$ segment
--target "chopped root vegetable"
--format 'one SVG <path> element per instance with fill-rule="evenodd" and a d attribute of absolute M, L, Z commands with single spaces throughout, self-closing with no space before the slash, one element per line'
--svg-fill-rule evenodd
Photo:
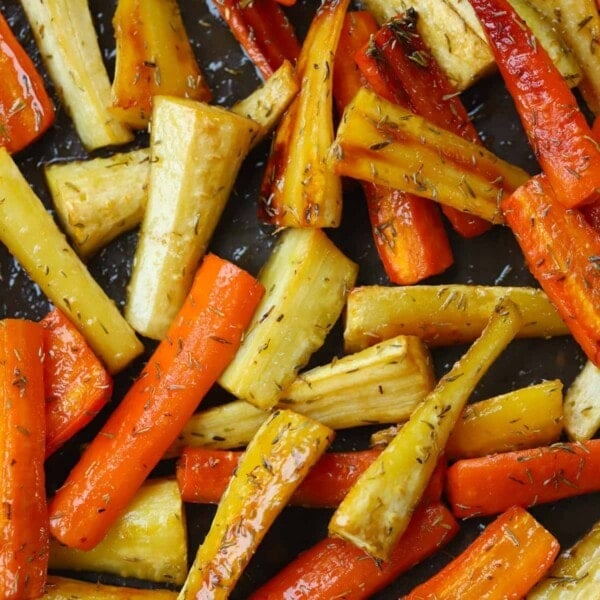
<path fill-rule="evenodd" d="M 559 545 L 556 539 L 526 511 L 519 507 L 512 507 L 491 523 L 467 549 L 429 580 L 415 588 L 403 600 L 482 600 L 520 600 L 549 569 L 559 551 Z"/>
<path fill-rule="evenodd" d="M 526 507 L 558 500 L 600 490 L 600 481 L 598 474 L 600 467 L 600 440 L 591 440 L 586 442 L 558 443 L 548 446 L 456 461 L 448 470 L 446 492 L 454 514 L 461 518 L 500 513 L 513 505 Z"/>
<path fill-rule="evenodd" d="M 46 456 L 53 454 L 60 446 L 91 421 L 110 398 L 113 390 L 113 379 L 89 346 L 82 335 L 59 309 L 55 308 L 40 322 L 44 329 L 44 373 L 46 428 Z"/>
<path fill-rule="evenodd" d="M 412 567 L 440 549 L 454 537 L 458 530 L 458 524 L 443 504 L 436 502 L 416 510 L 405 533 L 395 546 L 388 561 L 378 561 L 347 541 L 334 537 L 326 538 L 301 554 L 297 558 L 251 596 L 251 600 L 279 600 L 283 598 L 293 598 L 297 600 L 329 600 L 337 597 L 346 600 L 360 600 L 367 599 Z"/>
<path fill-rule="evenodd" d="M 600 428 L 600 368 L 588 361 L 576 377 L 566 392 L 564 406 L 564 426 L 568 435 L 572 440 L 581 441 L 591 439 Z"/>
<path fill-rule="evenodd" d="M 502 209 L 507 223 L 511 228 L 525 256 L 528 267 L 555 306 L 569 328 L 573 336 L 593 363 L 600 367 L 600 234 L 585 219 L 579 211 L 566 209 L 558 200 L 558 192 L 551 187 L 550 179 L 542 174 L 531 179 L 502 201 Z"/>
<path fill-rule="evenodd" d="M 288 410 L 277 410 L 260 428 L 243 455 L 220 501 L 211 526 L 199 549 L 186 581 L 179 595 L 179 600 L 189 600 L 199 598 L 226 599 L 275 518 L 285 506 L 294 491 L 333 440 L 333 431 L 313 420 Z"/>
<path fill-rule="evenodd" d="M 45 132 L 54 121 L 54 109 L 39 72 L 12 32 L 4 16 L 0 13 L 0 75 L 2 82 L 0 93 L 0 146 L 5 146 L 10 153 L 15 153 L 27 146 Z"/>
<path fill-rule="evenodd" d="M 241 0 L 217 0 L 214 4 L 234 35 L 263 77 L 267 79 L 276 71 L 285 60 L 295 63 L 300 53 L 300 46 L 292 26 L 275 0 L 255 0 L 248 2 Z"/>
<path fill-rule="evenodd" d="M 526 24 L 517 14 L 507 0 L 469 0 L 481 22 L 494 54 L 501 74 L 512 97 L 535 155 L 555 192 L 557 200 L 566 207 L 575 207 L 598 199 L 600 192 L 600 151 L 583 114 L 579 109 L 575 97 L 544 49 L 537 41 Z"/>
<path fill-rule="evenodd" d="M 39 324 L 24 320 L 6 319 L 0 321 L 0 507 L 0 597 L 6 600 L 20 600 L 39 597 L 44 589 L 48 562 L 49 532 L 44 473 L 45 439 L 43 366 L 43 330 Z"/>
<path fill-rule="evenodd" d="M 350 541 L 376 558 L 387 561 L 394 546 L 408 525 L 410 518 L 424 491 L 451 432 L 474 388 L 496 358 L 510 342 L 520 328 L 521 318 L 517 307 L 507 299 L 496 308 L 483 332 L 464 355 L 440 381 L 436 387 L 415 410 L 408 421 L 375 461 L 360 477 L 335 512 L 329 524 L 329 533 Z"/>
<path fill-rule="evenodd" d="M 254 278 L 231 263 L 211 254 L 206 257 L 197 273 L 190 293 L 163 341 L 158 346 L 139 377 L 70 473 L 65 484 L 59 489 L 50 504 L 51 529 L 54 536 L 65 545 L 88 550 L 100 542 L 112 524 L 125 509 L 144 480 L 172 443 L 203 397 L 233 357 L 264 289 Z"/>
<path fill-rule="evenodd" d="M 83 581 L 51 575 L 48 580 L 42 600 L 175 600 L 178 594 L 172 591 L 155 589 L 142 589 Z"/>

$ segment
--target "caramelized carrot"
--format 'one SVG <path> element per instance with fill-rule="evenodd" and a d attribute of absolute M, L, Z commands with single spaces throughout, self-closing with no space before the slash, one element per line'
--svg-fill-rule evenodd
<path fill-rule="evenodd" d="M 405 600 L 482 600 L 494 600 L 521 599 L 550 568 L 559 550 L 558 541 L 526 511 L 519 507 L 512 507 L 490 524 L 468 548 L 429 580 L 413 589 L 411 593 L 405 596 Z"/>
<path fill-rule="evenodd" d="M 538 160 L 556 194 L 558 201 L 567 207 L 576 207 L 600 198 L 600 150 L 572 92 L 543 47 L 538 43 L 527 25 L 517 14 L 507 0 L 470 0 L 481 23 L 497 62 L 500 72 L 511 95 L 528 138 Z"/>
<path fill-rule="evenodd" d="M 59 309 L 55 308 L 40 322 L 44 329 L 44 375 L 46 426 L 46 458 L 52 454 L 72 436 L 90 422 L 111 397 L 113 386 L 112 378 L 102 363 L 93 352 L 81 334 Z"/>
<path fill-rule="evenodd" d="M 0 89 L 0 146 L 5 146 L 10 153 L 18 152 L 39 137 L 54 122 L 54 108 L 45 88 L 43 80 L 33 63 L 15 37 L 2 14 L 0 12 L 0 75 L 2 82 Z"/>
<path fill-rule="evenodd" d="M 387 275 L 392 283 L 408 285 L 442 272 L 452 264 L 453 258 L 450 246 L 438 208 L 433 202 L 412 195 L 369 183 L 363 183 L 375 245 Z M 333 91 L 338 110 L 341 114 L 344 108 L 361 86 L 366 85 L 366 80 L 360 72 L 352 57 L 363 47 L 377 30 L 377 26 L 371 14 L 364 11 L 347 13 L 336 54 L 333 81 Z"/>
<path fill-rule="evenodd" d="M 459 460 L 448 468 L 446 483 L 446 492 L 454 514 L 461 518 L 479 515 L 490 515 L 499 513 L 514 505 L 525 507 L 554 501 L 600 490 L 600 440 L 595 439 L 586 442 L 568 443 L 559 443 L 539 448 L 503 453 L 476 458 Z"/>
<path fill-rule="evenodd" d="M 251 596 L 251 600 L 272 600 L 286 598 L 320 600 L 339 598 L 346 600 L 366 599 L 387 585 L 404 572 L 438 550 L 451 540 L 458 530 L 458 525 L 444 505 L 438 502 L 420 508 L 415 512 L 405 533 L 396 545 L 389 561 L 383 562 L 377 561 L 349 542 L 338 538 L 325 538 L 299 556 Z"/>
<path fill-rule="evenodd" d="M 264 291 L 262 285 L 244 271 L 215 255 L 208 255 L 197 272 L 191 291 L 163 341 L 159 345 L 138 378 L 102 429 L 88 447 L 50 503 L 50 524 L 53 535 L 65 545 L 85 549 L 94 547 L 125 508 L 149 473 L 176 438 L 204 395 L 214 383 L 235 354 L 244 331 Z"/>
<path fill-rule="evenodd" d="M 524 254 L 530 270 L 555 306 L 573 335 L 592 362 L 600 366 L 600 279 L 598 275 L 600 267 L 600 233 L 593 228 L 578 210 L 567 209 L 558 201 L 547 177 L 542 174 L 531 179 L 504 200 L 501 206 L 507 224 L 511 227 Z"/>
<path fill-rule="evenodd" d="M 321 457 L 295 491 L 290 500 L 290 504 L 316 508 L 332 508 L 338 505 L 357 478 L 380 453 L 379 448 L 359 451 L 326 453 Z M 242 452 L 199 447 L 185 447 L 177 463 L 177 479 L 184 502 L 207 503 L 218 503 L 236 468 Z M 439 501 L 443 490 L 446 470 L 445 460 L 441 460 L 433 474 L 427 488 L 426 503 Z"/>
<path fill-rule="evenodd" d="M 384 24 L 355 55 L 355 60 L 367 80 L 378 94 L 391 101 L 410 108 L 436 125 L 459 135 L 470 141 L 482 143 L 453 85 L 437 63 L 417 30 L 418 13 L 410 8 L 407 13 Z M 442 210 L 456 231 L 464 237 L 472 237 L 482 234 L 492 226 L 488 221 L 443 205 Z"/>
<path fill-rule="evenodd" d="M 214 4 L 236 38 L 265 79 L 271 76 L 286 59 L 294 65 L 300 53 L 300 46 L 292 26 L 276 0 L 254 0 L 250 2 L 242 0 L 217 0 Z"/>
<path fill-rule="evenodd" d="M 0 321 L 0 538 L 0 597 L 6 600 L 20 600 L 39 597 L 43 594 L 47 570 L 49 546 L 49 532 L 45 490 L 44 464 L 45 442 L 43 367 L 43 332 L 39 324 L 23 320 L 7 319 Z"/>

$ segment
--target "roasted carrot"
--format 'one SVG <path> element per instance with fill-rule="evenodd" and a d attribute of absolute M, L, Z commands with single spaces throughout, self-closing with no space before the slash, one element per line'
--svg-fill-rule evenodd
<path fill-rule="evenodd" d="M 490 524 L 468 548 L 429 580 L 413 589 L 411 593 L 405 596 L 405 600 L 482 600 L 496 600 L 521 599 L 550 568 L 559 550 L 559 542 L 525 510 L 519 507 L 512 507 Z"/>
<path fill-rule="evenodd" d="M 583 114 L 580 110 L 575 97 L 544 49 L 536 40 L 526 23 L 519 17 L 507 0 L 470 0 L 483 27 L 507 87 L 513 99 L 520 118 L 531 145 L 538 160 L 556 194 L 557 199 L 566 207 L 575 207 L 598 199 L 600 187 L 600 151 Z"/>
<path fill-rule="evenodd" d="M 387 585 L 404 572 L 438 550 L 451 540 L 458 530 L 458 525 L 444 505 L 438 502 L 419 508 L 415 513 L 406 532 L 396 545 L 389 561 L 385 562 L 377 561 L 349 542 L 338 538 L 325 538 L 299 556 L 252 595 L 250 600 L 272 600 L 284 598 L 323 600 L 338 598 L 349 600 L 366 599 Z"/>
<path fill-rule="evenodd" d="M 384 24 L 354 56 L 361 71 L 374 90 L 387 99 L 410 108 L 436 125 L 459 135 L 470 141 L 482 143 L 455 88 L 432 55 L 417 29 L 418 13 L 410 8 L 406 13 Z M 464 237 L 472 237 L 482 234 L 492 226 L 489 222 L 447 206 L 442 206 L 442 210 L 456 231 Z"/>
<path fill-rule="evenodd" d="M 311 470 L 295 491 L 290 500 L 289 504 L 315 508 L 332 508 L 338 505 L 356 479 L 379 454 L 381 449 L 368 449 L 368 450 L 344 452 L 332 452 L 324 454 Z M 184 502 L 207 503 L 218 503 L 242 455 L 241 451 L 222 450 L 203 447 L 185 447 L 177 463 L 177 478 Z M 441 460 L 433 473 L 426 492 L 427 503 L 439 501 L 444 486 L 446 467 L 445 460 Z"/>
<path fill-rule="evenodd" d="M 598 275 L 600 267 L 600 234 L 586 220 L 580 211 L 567 209 L 559 202 L 556 191 L 551 186 L 549 177 L 542 174 L 531 179 L 502 201 L 501 207 L 507 224 L 511 227 L 524 254 L 529 268 L 561 315 L 571 332 L 591 361 L 600 366 L 600 279 Z"/>
<path fill-rule="evenodd" d="M 0 76 L 2 80 L 0 91 L 0 146 L 5 146 L 10 153 L 18 152 L 39 137 L 54 122 L 54 108 L 45 88 L 43 80 L 33 63 L 16 38 L 2 14 L 0 12 Z"/>
<path fill-rule="evenodd" d="M 90 422 L 111 397 L 113 386 L 112 378 L 102 363 L 93 352 L 81 334 L 59 309 L 55 308 L 40 322 L 44 329 L 44 375 L 46 426 L 46 456 L 53 454 L 58 448 L 78 431 Z"/>
<path fill-rule="evenodd" d="M 431 201 L 385 187 L 363 182 L 363 186 L 375 243 L 379 256 L 390 281 L 397 284 L 412 284 L 444 271 L 452 264 L 453 258 L 450 245 L 438 207 Z M 333 81 L 334 99 L 340 114 L 359 88 L 367 83 L 352 57 L 364 46 L 377 31 L 377 25 L 371 13 L 364 11 L 355 11 L 347 13 L 335 57 Z"/>
<path fill-rule="evenodd" d="M 454 514 L 458 517 L 498 514 L 514 504 L 525 507 L 554 501 L 600 490 L 600 440 L 594 439 L 586 442 L 558 443 L 549 446 L 460 460 L 449 467 L 446 482 L 446 492 Z"/>
<path fill-rule="evenodd" d="M 93 548 L 124 509 L 148 474 L 173 442 L 206 392 L 214 383 L 237 350 L 243 333 L 263 292 L 263 287 L 245 271 L 214 255 L 208 255 L 197 272 L 192 289 L 165 338 L 159 345 L 138 378 L 107 422 L 88 447 L 50 503 L 50 524 L 53 535 L 65 545 L 85 549 Z"/>
<path fill-rule="evenodd" d="M 242 0 L 216 0 L 214 4 L 238 41 L 242 46 L 256 67 L 265 79 L 271 76 L 286 59 L 295 64 L 300 52 L 300 46 L 292 26 L 276 0 L 254 0 L 250 2 Z"/>
<path fill-rule="evenodd" d="M 24 320 L 6 319 L 0 322 L 0 506 L 0 597 L 6 600 L 20 600 L 40 597 L 43 593 L 47 570 L 49 546 L 49 533 L 44 474 L 45 434 L 43 368 L 43 332 L 39 324 Z"/>

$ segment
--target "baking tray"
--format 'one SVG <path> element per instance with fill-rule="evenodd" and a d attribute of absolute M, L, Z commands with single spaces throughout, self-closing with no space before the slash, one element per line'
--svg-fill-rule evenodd
<path fill-rule="evenodd" d="M 202 0 L 180 0 L 187 30 L 218 105 L 228 106 L 249 94 L 260 82 L 258 75 L 214 10 Z M 242 168 L 235 188 L 209 249 L 255 274 L 268 256 L 275 239 L 272 228 L 257 219 L 257 192 L 269 143 L 265 143 L 253 151 Z M 567 387 L 584 363 L 584 356 L 570 337 L 547 340 L 520 340 L 513 342 L 478 386 L 473 399 L 480 399 L 547 379 L 560 378 Z M 456 262 L 449 270 L 425 283 L 460 283 L 517 285 L 534 284 L 511 233 L 504 227 L 495 227 L 480 238 L 465 240 L 449 232 Z M 243 599 L 302 551 L 323 537 L 332 511 L 286 508 L 267 535 L 231 597 Z M 501 79 L 493 75 L 462 95 L 487 146 L 498 155 L 534 173 L 539 171 Z M 360 265 L 358 284 L 389 284 L 374 248 L 366 210 L 358 184 L 346 181 L 344 217 L 340 228 L 327 232 L 342 251 Z M 58 110 L 56 123 L 42 139 L 14 158 L 46 206 L 51 207 L 42 172 L 43 163 L 87 157 L 49 82 Z M 48 311 L 49 303 L 4 247 L 0 247 L 0 317 L 40 318 Z M 532 514 L 554 534 L 565 548 L 583 534 L 600 516 L 600 495 L 593 494 L 531 509 Z M 120 237 L 88 262 L 91 272 L 110 296 L 122 307 L 136 240 L 136 231 Z M 110 410 L 118 402 L 143 363 L 143 357 L 116 378 L 114 398 L 99 417 L 46 463 L 49 494 L 60 485 L 79 454 L 81 445 L 91 438 Z M 472 519 L 463 523 L 457 538 L 435 556 L 409 571 L 373 598 L 394 599 L 427 578 L 458 553 L 479 533 L 487 520 Z M 109 74 L 114 68 L 114 42 L 111 21 L 116 1 L 90 0 Z M 29 53 L 39 65 L 39 54 L 17 0 L 5 0 L 1 8 Z M 187 506 L 190 560 L 208 528 L 215 507 Z M 301 0 L 287 11 L 302 39 L 318 3 Z M 313 358 L 312 364 L 321 364 L 342 353 L 342 331 L 338 322 L 323 348 Z M 340 432 L 333 446 L 337 449 L 356 449 L 366 446 L 370 429 Z M 442 374 L 466 350 L 463 346 L 435 350 L 433 354 L 437 373 Z M 146 584 L 93 573 L 80 573 L 78 577 L 107 583 Z M 228 400 L 228 395 L 216 386 L 203 402 L 203 406 Z M 167 462 L 156 469 L 158 474 L 173 473 L 173 462 Z M 147 145 L 147 135 L 140 133 L 133 146 Z M 111 150 L 102 150 L 93 155 L 108 155 Z M 146 339 L 148 353 L 155 345 Z"/>

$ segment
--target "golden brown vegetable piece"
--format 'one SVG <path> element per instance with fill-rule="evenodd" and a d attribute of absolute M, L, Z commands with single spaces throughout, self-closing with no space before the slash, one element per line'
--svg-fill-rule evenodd
<path fill-rule="evenodd" d="M 564 409 L 564 423 L 565 429 L 570 438 L 577 441 L 583 441 L 591 439 L 600 427 L 600 368 L 595 366 L 592 362 L 588 361 L 568 389 L 565 396 Z"/>
<path fill-rule="evenodd" d="M 41 600 L 175 600 L 178 594 L 172 591 L 155 589 L 141 589 L 101 584 L 75 580 L 69 578 L 49 575 L 47 583 L 46 591 Z"/>
<path fill-rule="evenodd" d="M 115 74 L 112 85 L 112 113 L 123 123 L 135 129 L 146 129 L 152 110 L 152 97 L 158 95 L 166 95 L 208 102 L 211 98 L 211 93 L 203 76 L 188 38 L 180 12 L 177 0 L 119 0 L 113 18 L 116 43 L 116 55 Z"/>
<path fill-rule="evenodd" d="M 517 306 L 509 300 L 505 300 L 495 310 L 483 332 L 463 356 L 440 381 L 436 387 L 413 413 L 408 421 L 370 467 L 361 476 L 334 513 L 329 525 L 330 534 L 348 540 L 378 559 L 387 560 L 393 547 L 405 530 L 444 448 L 451 432 L 478 381 L 519 330 L 521 318 Z"/>

